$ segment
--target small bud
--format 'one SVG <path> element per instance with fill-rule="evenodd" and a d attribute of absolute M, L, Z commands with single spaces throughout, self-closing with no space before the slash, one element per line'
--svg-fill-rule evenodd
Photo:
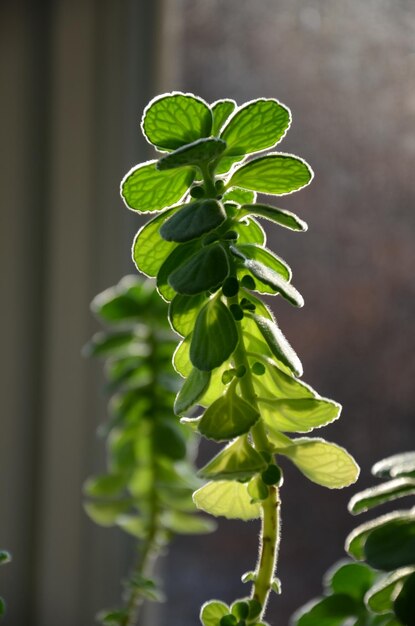
<path fill-rule="evenodd" d="M 278 466 L 274 464 L 270 464 L 264 472 L 262 472 L 261 477 L 263 481 L 266 485 L 272 485 L 279 484 L 281 480 L 282 476 L 281 470 Z"/>
<path fill-rule="evenodd" d="M 230 614 L 223 616 L 220 621 L 220 626 L 236 626 L 237 624 L 237 619 L 234 615 Z"/>
<path fill-rule="evenodd" d="M 232 604 L 231 610 L 233 615 L 242 620 L 244 620 L 248 617 L 249 611 L 249 606 L 248 602 L 241 600 L 243 601 L 237 601 Z"/>
<path fill-rule="evenodd" d="M 233 316 L 236 321 L 240 321 L 244 318 L 244 313 L 240 306 L 237 304 L 231 304 L 229 308 Z"/>
<path fill-rule="evenodd" d="M 235 373 L 236 377 L 241 378 L 246 374 L 246 368 L 244 365 L 240 365 L 235 371 Z"/>
<path fill-rule="evenodd" d="M 230 230 L 224 235 L 223 239 L 226 240 L 234 241 L 238 239 L 239 236 L 237 232 L 232 230 Z"/>
<path fill-rule="evenodd" d="M 205 190 L 203 186 L 195 186 L 190 189 L 190 194 L 192 198 L 197 199 L 203 198 L 205 195 Z"/>
<path fill-rule="evenodd" d="M 261 363 L 259 362 L 255 362 L 252 366 L 252 371 L 254 375 L 260 376 L 264 374 L 266 370 L 265 366 Z"/>
<path fill-rule="evenodd" d="M 256 289 L 255 288 L 255 282 L 253 278 L 249 275 L 244 275 L 241 281 L 242 286 L 247 289 L 250 290 Z"/>
<path fill-rule="evenodd" d="M 225 385 L 229 384 L 231 382 L 235 375 L 235 370 L 225 370 L 222 375 L 221 382 Z"/>
<path fill-rule="evenodd" d="M 236 296 L 239 290 L 239 284 L 238 280 L 234 277 L 228 277 L 225 281 L 223 286 L 222 289 L 223 294 L 227 297 L 231 297 Z"/>

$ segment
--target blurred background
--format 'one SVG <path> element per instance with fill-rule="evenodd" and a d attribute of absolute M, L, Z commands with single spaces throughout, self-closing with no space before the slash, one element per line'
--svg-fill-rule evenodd
<path fill-rule="evenodd" d="M 274 203 L 297 212 L 310 224 L 307 235 L 269 229 L 269 245 L 293 266 L 295 284 L 305 297 L 306 307 L 298 311 L 280 301 L 273 306 L 282 327 L 303 361 L 306 382 L 344 405 L 342 419 L 321 433 L 349 449 L 363 467 L 359 487 L 370 485 L 369 468 L 379 457 L 414 448 L 415 364 L 415 177 L 415 7 L 412 0 L 2 0 L 0 6 L 1 128 L 1 214 L 2 370 L 0 457 L 0 547 L 11 550 L 15 561 L 0 572 L 0 591 L 8 600 L 7 626 L 90 626 L 97 609 L 117 603 L 120 592 L 119 580 L 129 566 L 132 544 L 116 531 L 96 529 L 82 511 L 80 489 L 85 477 L 103 467 L 104 454 L 94 431 L 106 417 L 100 365 L 82 361 L 79 350 L 96 328 L 88 309 L 91 297 L 134 269 L 130 257 L 131 239 L 143 220 L 126 210 L 118 195 L 119 180 L 131 166 L 152 156 L 138 129 L 144 104 L 159 92 L 172 89 L 195 92 L 209 101 L 228 96 L 240 103 L 260 96 L 275 97 L 292 109 L 294 123 L 280 150 L 301 155 L 313 166 L 316 176 L 311 187 Z M 267 621 L 284 626 L 293 610 L 321 590 L 321 575 L 342 554 L 345 535 L 357 523 L 345 510 L 354 488 L 335 493 L 312 485 L 287 466 L 283 498 L 283 534 L 279 570 L 284 595 L 272 598 Z M 256 561 L 257 525 L 220 520 L 219 531 L 210 537 L 177 540 L 163 566 L 170 603 L 153 615 L 152 625 L 197 626 L 199 603 L 214 596 L 228 601 L 246 592 L 238 577 Z"/>

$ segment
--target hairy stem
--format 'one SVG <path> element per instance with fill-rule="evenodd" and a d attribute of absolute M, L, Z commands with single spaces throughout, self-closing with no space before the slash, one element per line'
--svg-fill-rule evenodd
<path fill-rule="evenodd" d="M 259 553 L 255 580 L 252 591 L 252 597 L 260 602 L 262 608 L 260 620 L 265 612 L 266 605 L 273 581 L 277 558 L 279 541 L 279 502 L 278 491 L 276 487 L 269 487 L 269 496 L 261 502 L 262 516 Z M 242 328 L 240 322 L 237 322 L 239 340 L 233 356 L 235 369 L 243 364 L 245 368 L 245 373 L 239 381 L 242 397 L 248 402 L 260 413 L 259 409 L 244 341 Z M 268 451 L 270 447 L 263 422 L 260 418 L 251 430 L 253 442 L 256 449 L 261 452 Z M 229 305 L 238 303 L 238 295 L 227 299 Z"/>

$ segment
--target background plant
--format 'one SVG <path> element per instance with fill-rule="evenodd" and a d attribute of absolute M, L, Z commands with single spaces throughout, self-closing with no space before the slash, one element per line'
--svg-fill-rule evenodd
<path fill-rule="evenodd" d="M 3 565 L 10 562 L 11 560 L 11 556 L 9 552 L 4 550 L 0 550 L 0 565 Z M 0 617 L 2 617 L 3 616 L 5 612 L 6 606 L 4 599 L 0 596 Z"/>
<path fill-rule="evenodd" d="M 364 523 L 347 536 L 345 547 L 350 556 L 362 562 L 358 563 L 348 562 L 338 564 L 327 573 L 324 580 L 325 591 L 323 598 L 313 601 L 301 609 L 292 619 L 295 626 L 334 626 L 346 623 L 355 626 L 415 626 L 415 507 L 405 510 L 396 510 Z M 402 497 L 415 495 L 415 452 L 408 452 L 389 457 L 375 464 L 371 470 L 374 475 L 387 481 L 358 493 L 350 500 L 349 511 L 354 514 L 365 512 L 379 505 L 391 502 Z"/>
<path fill-rule="evenodd" d="M 220 100 L 211 105 L 191 94 L 169 93 L 152 100 L 143 113 L 142 130 L 147 140 L 164 155 L 133 168 L 122 181 L 121 192 L 128 208 L 145 213 L 162 212 L 139 231 L 133 244 L 133 257 L 139 271 L 157 278 L 158 291 L 169 304 L 169 324 L 183 338 L 174 355 L 174 367 L 186 379 L 175 401 L 176 414 L 183 415 L 197 404 L 205 409 L 199 417 L 182 419 L 206 438 L 227 444 L 198 474 L 210 481 L 193 495 L 197 506 L 213 515 L 246 520 L 262 518 L 258 561 L 255 570 L 244 575 L 243 581 L 252 583 L 251 597 L 228 606 L 216 600 L 202 606 L 201 620 L 205 626 L 261 624 L 270 591 L 281 589 L 274 576 L 279 539 L 280 488 L 283 480 L 276 455 L 288 457 L 310 480 L 331 488 L 341 488 L 357 480 L 358 467 L 343 448 L 318 438 L 303 437 L 292 439 L 285 433 L 307 433 L 338 418 L 341 407 L 298 379 L 302 374 L 302 363 L 282 333 L 269 308 L 258 295 L 278 295 L 294 306 L 303 306 L 303 298 L 291 283 L 292 272 L 286 262 L 265 247 L 266 235 L 254 215 L 294 231 L 306 231 L 306 224 L 292 212 L 256 202 L 256 192 L 280 196 L 307 186 L 314 175 L 303 159 L 290 154 L 273 152 L 247 160 L 249 156 L 275 146 L 284 136 L 291 124 L 291 111 L 274 99 L 257 99 L 238 108 L 233 100 Z"/>
<path fill-rule="evenodd" d="M 192 500 L 192 491 L 200 485 L 192 463 L 194 452 L 195 437 L 179 423 L 173 412 L 174 397 L 178 387 L 178 377 L 171 364 L 175 339 L 166 319 L 166 305 L 155 292 L 153 283 L 128 275 L 118 285 L 99 294 L 92 302 L 92 311 L 107 327 L 106 331 L 97 333 L 85 348 L 85 354 L 106 358 L 107 391 L 111 394 L 109 406 L 110 419 L 99 431 L 106 438 L 108 471 L 104 475 L 88 478 L 84 488 L 88 498 L 85 508 L 89 516 L 98 524 L 105 526 L 117 526 L 138 540 L 137 560 L 125 585 L 125 601 L 124 608 L 102 612 L 98 619 L 105 625 L 133 626 L 138 619 L 140 606 L 145 599 L 162 600 L 163 594 L 152 574 L 155 559 L 166 546 L 175 533 L 189 534 L 210 532 L 214 526 L 211 520 L 194 515 L 195 507 Z"/>

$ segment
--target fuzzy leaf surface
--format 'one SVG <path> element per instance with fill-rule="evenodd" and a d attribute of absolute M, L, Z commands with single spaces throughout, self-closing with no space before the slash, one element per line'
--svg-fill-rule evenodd
<path fill-rule="evenodd" d="M 160 234 L 164 240 L 183 243 L 196 238 L 213 230 L 226 220 L 226 214 L 222 205 L 214 199 L 208 199 L 189 203 L 177 211 L 163 223 L 160 229 Z"/>
<path fill-rule="evenodd" d="M 208 438 L 217 441 L 226 441 L 248 432 L 259 418 L 259 413 L 248 403 L 244 400 L 235 392 L 234 388 L 230 388 L 225 395 L 219 398 L 208 407 L 203 415 L 201 420 L 198 425 L 199 432 Z"/>
<path fill-rule="evenodd" d="M 302 188 L 309 184 L 313 177 L 312 169 L 301 159 L 292 155 L 276 153 L 254 159 L 243 165 L 234 172 L 231 178 L 229 185 L 273 195 L 284 195 Z"/>
<path fill-rule="evenodd" d="M 175 242 L 170 242 L 163 240 L 159 233 L 160 227 L 169 216 L 171 216 L 175 209 L 170 209 L 157 216 L 142 227 L 137 233 L 133 243 L 132 254 L 134 262 L 138 270 L 150 277 L 155 277 L 163 263 L 176 246 Z"/>
<path fill-rule="evenodd" d="M 273 354 L 279 359 L 298 377 L 302 376 L 303 370 L 301 362 L 297 355 L 289 343 L 276 323 L 276 322 L 258 315 L 252 315 L 253 318 L 257 326 Z"/>
<path fill-rule="evenodd" d="M 199 471 L 199 475 L 203 478 L 213 480 L 231 479 L 234 480 L 245 480 L 251 477 L 265 468 L 266 464 L 263 458 L 249 443 L 245 437 L 239 437 L 238 439 L 227 446 L 220 452 L 206 465 Z"/>
<path fill-rule="evenodd" d="M 211 106 L 213 115 L 212 136 L 218 136 L 222 128 L 226 121 L 234 111 L 236 107 L 236 101 L 229 99 L 224 99 L 214 102 Z"/>
<path fill-rule="evenodd" d="M 205 247 L 198 251 L 189 259 L 183 263 L 169 275 L 168 281 L 171 287 L 178 293 L 184 295 L 195 295 L 200 293 L 218 288 L 225 280 L 229 272 L 229 265 L 227 256 L 223 247 L 219 244 L 214 244 Z"/>
<path fill-rule="evenodd" d="M 212 299 L 201 309 L 198 315 L 192 337 L 190 352 L 190 359 L 193 365 L 200 370 L 205 371 L 210 371 L 218 367 L 229 358 L 235 349 L 238 341 L 238 335 L 236 325 L 233 317 L 228 308 L 218 299 Z"/>
<path fill-rule="evenodd" d="M 260 397 L 258 400 L 261 408 L 261 414 L 266 424 L 270 430 L 270 436 L 272 439 L 272 432 L 275 431 L 305 433 L 332 422 L 338 418 L 342 407 L 333 401 L 322 398 L 299 398 L 293 399 L 289 398 L 281 399 L 264 398 Z"/>
<path fill-rule="evenodd" d="M 274 207 L 269 205 L 261 204 L 242 204 L 239 215 L 253 215 L 262 217 L 279 225 L 294 231 L 305 232 L 308 228 L 307 224 L 292 212 Z"/>

